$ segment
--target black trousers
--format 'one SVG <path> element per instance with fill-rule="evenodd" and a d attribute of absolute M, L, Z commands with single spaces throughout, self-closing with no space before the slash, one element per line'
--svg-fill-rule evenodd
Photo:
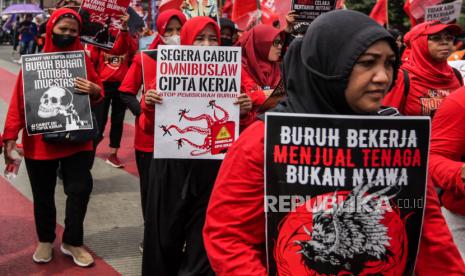
<path fill-rule="evenodd" d="M 136 150 L 135 155 L 136 163 L 139 175 L 140 184 L 141 204 L 144 221 L 146 216 L 146 211 L 145 211 L 148 188 L 150 183 L 149 178 L 149 174 L 151 162 L 153 158 L 153 152 L 145 152 Z"/>
<path fill-rule="evenodd" d="M 54 199 L 58 165 L 60 162 L 63 178 L 64 191 L 67 196 L 66 202 L 65 221 L 65 227 L 62 241 L 73 246 L 81 246 L 83 243 L 83 224 L 90 196 L 93 186 L 92 176 L 90 170 L 90 166 L 92 159 L 92 151 L 84 151 L 64 158 L 51 160 L 39 160 L 25 159 L 25 163 L 32 189 L 36 231 L 40 242 L 52 242 L 55 240 L 56 212 L 55 201 Z"/>
<path fill-rule="evenodd" d="M 210 196 L 221 162 L 209 160 L 177 160 L 155 159 L 151 162 L 150 181 L 146 206 L 146 216 L 144 236 L 143 268 L 142 275 L 168 276 L 175 275 L 214 275 L 209 263 L 203 243 L 202 230 L 205 222 L 206 210 Z"/>
<path fill-rule="evenodd" d="M 123 127 L 125 114 L 127 106 L 122 102 L 120 95 L 121 93 L 118 89 L 121 83 L 119 82 L 103 82 L 105 94 L 102 105 L 95 108 L 94 112 L 97 117 L 98 123 L 100 130 L 100 137 L 103 138 L 103 134 L 105 130 L 106 124 L 108 120 L 108 115 L 111 105 L 111 112 L 110 139 L 110 148 L 120 148 L 120 144 L 123 132 Z"/>

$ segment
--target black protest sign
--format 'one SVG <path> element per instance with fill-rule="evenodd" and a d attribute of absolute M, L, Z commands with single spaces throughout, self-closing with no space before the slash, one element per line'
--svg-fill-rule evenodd
<path fill-rule="evenodd" d="M 295 11 L 297 15 L 296 21 L 302 22 L 306 22 L 310 23 L 320 15 L 327 12 L 335 9 L 336 4 L 337 0 L 328 0 L 324 1 L 314 0 L 292 0 L 291 9 Z"/>
<path fill-rule="evenodd" d="M 84 24 L 83 25 L 80 36 L 81 41 L 106 49 L 112 49 L 114 45 L 117 36 L 121 27 L 121 22 L 120 17 L 126 13 L 130 0 L 83 0 L 81 6 L 79 13 Z"/>
<path fill-rule="evenodd" d="M 266 113 L 266 146 L 265 201 L 268 267 L 270 275 L 412 275 L 418 250 L 422 224 L 426 189 L 427 162 L 429 146 L 429 118 L 418 117 L 342 116 Z"/>
<path fill-rule="evenodd" d="M 72 52 L 67 52 L 44 54 L 22 55 L 22 66 L 26 128 L 29 135 L 87 129 L 93 129 L 90 105 L 89 96 L 78 92 L 75 88 L 75 77 L 86 79 L 86 72 L 84 51 L 74 51 Z"/>

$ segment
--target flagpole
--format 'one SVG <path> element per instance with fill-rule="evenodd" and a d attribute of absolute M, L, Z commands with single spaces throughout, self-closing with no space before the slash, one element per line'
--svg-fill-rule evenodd
<path fill-rule="evenodd" d="M 262 13 L 260 4 L 260 0 L 256 0 L 257 9 L 259 13 L 259 17 L 258 15 L 256 24 L 259 24 L 261 21 Z"/>
<path fill-rule="evenodd" d="M 389 19 L 388 6 L 389 8 L 388 1 L 390 0 L 386 0 L 386 28 L 389 29 Z"/>

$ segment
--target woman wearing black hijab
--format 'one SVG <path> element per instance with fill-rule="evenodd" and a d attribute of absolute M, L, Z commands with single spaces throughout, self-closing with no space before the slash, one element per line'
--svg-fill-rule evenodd
<path fill-rule="evenodd" d="M 385 114 L 390 110 L 382 109 L 381 101 L 391 85 L 396 74 L 399 58 L 395 55 L 396 49 L 395 41 L 387 31 L 367 16 L 358 12 L 345 10 L 330 12 L 320 16 L 311 24 L 303 39 L 296 39 L 291 45 L 285 57 L 283 67 L 283 77 L 288 98 L 272 111 L 287 113 L 336 114 L 345 115 L 375 115 L 379 113 Z M 266 275 L 264 193 L 264 121 L 257 121 L 242 133 L 239 139 L 229 150 L 221 166 L 209 204 L 203 235 L 210 262 L 217 275 Z M 463 275 L 465 267 L 442 216 L 434 189 L 430 183 L 428 188 L 423 230 L 416 270 L 416 275 L 431 275 L 432 271 L 453 275 Z"/>

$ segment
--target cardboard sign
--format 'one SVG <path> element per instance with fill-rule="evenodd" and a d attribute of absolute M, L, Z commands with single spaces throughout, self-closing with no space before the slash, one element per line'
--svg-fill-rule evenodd
<path fill-rule="evenodd" d="M 306 22 L 309 24 L 314 20 L 320 15 L 327 12 L 334 10 L 336 6 L 336 0 L 327 0 L 323 1 L 315 0 L 292 0 L 291 9 L 292 10 L 296 11 L 297 15 L 296 21 L 301 22 Z"/>
<path fill-rule="evenodd" d="M 156 88 L 163 98 L 163 103 L 155 105 L 155 126 L 154 137 L 155 145 L 154 158 L 203 159 L 223 159 L 227 149 L 237 137 L 239 130 L 239 106 L 234 104 L 240 92 L 241 58 L 241 51 L 239 47 L 172 46 L 163 45 L 158 47 Z"/>
<path fill-rule="evenodd" d="M 449 23 L 451 22 L 459 19 L 462 6 L 462 0 L 461 0 L 450 3 L 432 6 L 427 7 L 425 10 L 425 21 L 429 21 L 438 20 L 444 23 Z"/>
<path fill-rule="evenodd" d="M 75 78 L 80 77 L 86 79 L 85 51 L 73 51 L 71 52 L 66 52 L 35 54 L 22 56 L 22 66 L 26 128 L 28 135 L 32 135 L 76 130 L 89 129 L 93 129 L 90 106 L 89 95 L 78 92 L 75 88 Z"/>
<path fill-rule="evenodd" d="M 120 29 L 120 17 L 126 12 L 129 5 L 129 0 L 83 0 L 81 6 L 79 13 L 83 22 L 84 22 L 80 37 L 83 42 L 92 44 L 105 49 L 112 49 Z"/>
<path fill-rule="evenodd" d="M 265 156 L 265 202 L 268 275 L 412 275 L 418 250 L 423 218 L 427 180 L 427 171 L 430 129 L 430 119 L 426 117 L 358 116 L 343 116 L 273 113 L 266 113 Z"/>

